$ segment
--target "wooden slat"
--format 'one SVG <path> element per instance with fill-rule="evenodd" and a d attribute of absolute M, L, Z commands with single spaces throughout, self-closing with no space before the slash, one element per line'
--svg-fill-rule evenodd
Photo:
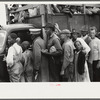
<path fill-rule="evenodd" d="M 11 11 L 11 13 L 15 13 L 18 12 L 29 9 L 37 7 L 39 5 L 28 4 L 28 5 L 21 7 L 20 7 L 15 11 Z"/>
<path fill-rule="evenodd" d="M 20 7 L 15 11 L 20 11 L 25 10 L 36 7 L 38 6 L 36 5 L 37 6 L 33 5 L 30 4 L 22 7 Z"/>
<path fill-rule="evenodd" d="M 100 4 L 85 4 L 85 6 L 96 7 L 100 7 Z"/>

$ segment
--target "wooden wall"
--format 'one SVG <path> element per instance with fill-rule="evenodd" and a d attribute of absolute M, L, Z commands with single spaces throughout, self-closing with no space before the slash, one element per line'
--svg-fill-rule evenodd
<path fill-rule="evenodd" d="M 47 21 L 47 22 L 51 23 L 55 24 L 53 23 L 58 23 L 59 26 L 61 30 L 64 29 L 69 28 L 67 29 L 71 29 L 70 30 L 74 28 L 79 32 L 80 32 L 81 27 L 84 25 L 88 25 L 89 27 L 92 26 L 96 26 L 99 32 L 100 30 L 100 15 L 90 15 L 80 14 L 76 14 L 71 17 L 69 15 L 63 14 L 59 13 L 61 14 L 49 15 L 48 15 L 46 19 Z M 26 23 L 30 23 L 36 25 L 34 26 L 41 27 L 42 25 L 42 23 L 41 16 L 37 16 L 37 17 L 28 18 L 26 21 Z"/>
<path fill-rule="evenodd" d="M 42 23 L 41 16 L 37 16 L 35 17 L 31 17 L 26 19 L 25 22 L 25 23 L 29 23 L 34 25 L 36 27 L 41 27 L 42 25 Z"/>
<path fill-rule="evenodd" d="M 92 26 L 96 26 L 99 32 L 100 30 L 100 15 L 92 15 L 78 14 L 74 15 L 71 17 L 68 16 L 70 15 L 60 14 L 57 14 L 53 15 L 48 15 L 48 22 L 50 22 L 54 24 L 54 23 L 58 23 L 59 26 L 61 30 L 66 28 L 70 29 L 70 30 L 74 28 L 79 32 L 80 32 L 81 27 L 84 25 L 88 25 L 89 27 Z"/>

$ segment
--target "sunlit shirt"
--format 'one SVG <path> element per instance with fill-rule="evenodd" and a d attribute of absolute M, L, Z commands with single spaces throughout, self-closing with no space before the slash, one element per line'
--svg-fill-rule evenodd
<path fill-rule="evenodd" d="M 100 60 L 100 40 L 99 39 L 95 37 L 96 38 L 92 39 L 89 45 L 91 49 L 89 60 L 91 62 L 95 60 Z"/>

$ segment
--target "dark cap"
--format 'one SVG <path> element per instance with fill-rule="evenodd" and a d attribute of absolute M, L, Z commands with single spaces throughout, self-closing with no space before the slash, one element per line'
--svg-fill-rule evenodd
<path fill-rule="evenodd" d="M 48 22 L 44 28 L 54 28 L 55 26 L 53 24 L 49 23 Z"/>

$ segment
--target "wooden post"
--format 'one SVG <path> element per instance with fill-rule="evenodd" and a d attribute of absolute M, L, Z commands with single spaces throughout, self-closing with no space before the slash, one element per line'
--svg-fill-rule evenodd
<path fill-rule="evenodd" d="M 5 4 L 5 8 L 6 14 L 6 21 L 7 19 L 6 24 L 9 24 L 10 21 L 8 8 L 7 4 Z"/>
<path fill-rule="evenodd" d="M 84 15 L 85 13 L 85 8 L 86 10 L 84 3 L 83 5 Z"/>
<path fill-rule="evenodd" d="M 43 62 L 41 66 L 41 72 L 42 82 L 48 82 L 49 80 L 49 69 L 48 62 L 48 58 L 43 55 L 42 56 L 42 62 Z M 45 5 L 43 4 L 41 4 L 40 7 L 40 13 L 42 22 L 42 26 L 43 28 L 46 24 L 46 20 L 45 13 L 46 13 L 45 9 Z M 45 39 L 45 43 L 47 43 L 47 36 L 45 32 L 45 30 L 46 29 L 42 28 L 43 36 L 44 41 Z"/>
<path fill-rule="evenodd" d="M 45 11 L 45 6 L 46 5 L 42 4 L 40 6 L 40 12 L 42 24 L 42 28 L 43 27 L 46 25 Z M 46 43 L 46 40 L 47 42 L 46 35 L 44 28 L 43 28 L 42 29 L 43 33 L 43 37 Z"/>

